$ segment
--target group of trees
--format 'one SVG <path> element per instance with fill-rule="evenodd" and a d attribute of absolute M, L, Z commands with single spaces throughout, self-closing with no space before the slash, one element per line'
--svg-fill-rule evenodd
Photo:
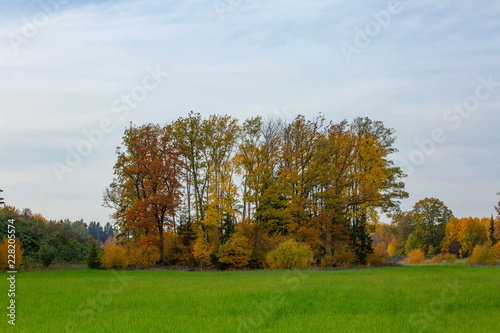
<path fill-rule="evenodd" d="M 107 222 L 104 226 L 104 228 L 99 222 L 91 221 L 87 227 L 89 234 L 93 236 L 95 240 L 101 243 L 104 243 L 109 240 L 113 238 L 116 232 L 116 231 L 111 224 L 112 223 Z"/>
<path fill-rule="evenodd" d="M 21 211 L 12 206 L 6 206 L 0 208 L 0 241 L 4 243 L 7 236 L 7 229 L 8 221 L 12 219 L 15 220 L 16 239 L 22 249 L 23 262 L 27 265 L 39 262 L 45 265 L 50 265 L 53 261 L 69 263 L 81 263 L 85 261 L 90 247 L 95 241 L 102 242 L 109 238 L 113 238 L 116 231 L 112 227 L 109 223 L 103 228 L 99 223 L 91 222 L 89 226 L 81 220 L 73 222 L 68 220 L 54 221 L 49 221 L 39 214 L 33 214 L 31 210 L 26 208 Z M 102 237 L 98 239 L 96 235 Z M 94 231 L 98 231 L 97 235 Z"/>
<path fill-rule="evenodd" d="M 267 254 L 286 241 L 291 240 L 311 247 L 314 262 L 325 266 L 340 265 L 346 261 L 365 264 L 373 251 L 368 224 L 376 221 L 378 212 L 391 212 L 397 210 L 400 199 L 407 197 L 402 180 L 404 173 L 388 158 L 394 151 L 394 131 L 385 127 L 382 122 L 360 117 L 351 122 L 332 123 L 321 116 L 309 121 L 301 115 L 288 123 L 278 119 L 264 120 L 260 117 L 254 117 L 242 122 L 228 115 L 212 115 L 207 118 L 192 112 L 186 117 L 180 118 L 164 126 L 153 124 L 131 125 L 126 129 L 114 169 L 115 177 L 104 195 L 104 205 L 114 209 L 114 217 L 120 230 L 119 243 L 113 247 L 114 254 L 118 252 L 117 245 L 129 249 L 154 246 L 159 263 L 184 264 L 223 267 L 261 267 Z"/>
<path fill-rule="evenodd" d="M 486 244 L 495 245 L 500 239 L 500 202 L 495 207 L 498 215 L 496 219 L 492 216 L 488 218 L 456 218 L 441 200 L 434 198 L 426 198 L 416 203 L 411 211 L 393 213 L 391 224 L 381 224 L 376 227 L 376 232 L 372 235 L 375 243 L 385 245 L 390 255 L 406 255 L 417 249 L 428 255 L 432 255 L 440 253 L 448 253 L 462 257 L 469 257 L 477 246 L 481 246 Z"/>

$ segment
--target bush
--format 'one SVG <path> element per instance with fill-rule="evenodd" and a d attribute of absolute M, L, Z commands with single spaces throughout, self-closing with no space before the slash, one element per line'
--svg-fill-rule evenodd
<path fill-rule="evenodd" d="M 454 254 L 450 253 L 445 253 L 443 256 L 443 260 L 447 262 L 448 263 L 454 263 L 456 260 L 456 256 Z"/>
<path fill-rule="evenodd" d="M 368 265 L 371 266 L 375 266 L 380 265 L 385 262 L 389 255 L 386 249 L 386 245 L 383 241 L 375 246 L 374 251 L 373 253 L 369 255 L 368 260 Z"/>
<path fill-rule="evenodd" d="M 9 262 L 12 258 L 7 255 L 11 254 L 11 256 L 14 252 L 11 245 L 9 248 L 9 244 L 11 244 L 12 240 L 11 239 L 9 243 L 9 238 L 6 237 L 0 245 L 0 268 L 4 270 L 13 270 Z M 22 262 L 23 250 L 21 249 L 19 241 L 16 239 L 14 243 L 15 252 L 14 256 L 15 260 L 15 268 L 17 269 Z"/>
<path fill-rule="evenodd" d="M 444 259 L 442 254 L 437 254 L 432 258 L 424 261 L 424 263 L 429 264 L 438 264 L 442 263 L 443 259 Z"/>
<path fill-rule="evenodd" d="M 39 254 L 39 258 L 43 266 L 48 267 L 53 262 L 55 258 L 57 253 L 55 248 L 48 244 L 44 244 L 40 247 Z"/>
<path fill-rule="evenodd" d="M 267 265 L 272 269 L 304 269 L 310 267 L 313 261 L 313 252 L 307 244 L 297 242 L 293 240 L 288 240 L 278 245 L 276 249 L 268 253 L 266 257 Z"/>
<path fill-rule="evenodd" d="M 396 244 L 392 243 L 390 243 L 387 248 L 387 253 L 388 251 L 389 256 L 394 256 L 398 254 L 398 250 Z"/>
<path fill-rule="evenodd" d="M 340 267 L 348 267 L 352 265 L 355 261 L 356 259 L 356 255 L 348 245 L 342 245 L 338 247 L 337 247 L 334 252 L 334 258 L 335 266 Z"/>
<path fill-rule="evenodd" d="M 497 261 L 495 248 L 489 245 L 476 245 L 473 250 L 472 255 L 467 259 L 467 263 L 470 264 L 488 264 L 495 265 Z"/>
<path fill-rule="evenodd" d="M 329 267 L 333 266 L 334 262 L 334 259 L 332 255 L 330 254 L 326 254 L 321 260 L 319 265 L 321 266 L 319 267 Z"/>
<path fill-rule="evenodd" d="M 103 266 L 108 269 L 123 268 L 127 267 L 127 252 L 125 248 L 121 246 L 116 245 L 104 246 L 104 252 L 102 262 Z"/>
<path fill-rule="evenodd" d="M 500 242 L 497 242 L 493 247 L 495 253 L 495 257 L 498 259 L 500 259 Z"/>
<path fill-rule="evenodd" d="M 139 243 L 132 243 L 127 245 L 127 259 L 126 264 L 130 267 L 136 267 L 145 268 L 152 267 L 156 265 L 160 259 L 160 255 L 158 245 L 153 242 L 148 241 L 144 239 Z"/>
<path fill-rule="evenodd" d="M 425 257 L 424 258 L 424 253 L 422 250 L 418 249 L 414 249 L 414 250 L 410 252 L 410 253 L 404 261 L 404 263 L 409 264 L 419 264 L 423 262 Z"/>
<path fill-rule="evenodd" d="M 246 237 L 240 234 L 233 234 L 229 240 L 225 244 L 220 247 L 217 255 L 220 262 L 228 265 L 233 268 L 242 268 L 248 265 L 251 258 L 251 251 Z"/>

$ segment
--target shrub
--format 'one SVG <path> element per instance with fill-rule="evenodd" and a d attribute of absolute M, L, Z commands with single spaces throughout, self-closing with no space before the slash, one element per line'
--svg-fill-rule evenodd
<path fill-rule="evenodd" d="M 381 242 L 375 246 L 374 251 L 373 253 L 369 255 L 368 260 L 368 265 L 371 266 L 375 266 L 380 265 L 385 262 L 389 255 L 387 251 L 386 246 L 384 242 Z"/>
<path fill-rule="evenodd" d="M 10 265 L 9 261 L 12 257 L 9 258 L 9 254 L 14 254 L 15 262 L 15 268 L 17 269 L 22 262 L 23 251 L 20 246 L 18 239 L 15 239 L 14 243 L 15 253 L 14 252 L 11 245 L 9 248 L 9 244 L 13 244 L 11 239 L 9 243 L 9 238 L 6 237 L 0 245 L 0 268 L 4 270 L 12 270 L 12 267 L 8 266 Z"/>
<path fill-rule="evenodd" d="M 155 266 L 160 259 L 160 255 L 158 245 L 153 241 L 148 241 L 147 239 L 143 239 L 140 243 L 132 243 L 127 245 L 127 266 L 146 268 Z"/>
<path fill-rule="evenodd" d="M 390 243 L 387 248 L 387 253 L 388 251 L 389 256 L 394 256 L 398 254 L 397 248 L 396 244 L 392 243 Z"/>
<path fill-rule="evenodd" d="M 495 257 L 498 259 L 500 259 L 500 242 L 497 242 L 492 248 L 494 249 Z"/>
<path fill-rule="evenodd" d="M 438 264 L 442 262 L 443 260 L 444 259 L 442 254 L 437 254 L 432 258 L 424 261 L 424 263 L 431 264 Z"/>
<path fill-rule="evenodd" d="M 450 253 L 445 253 L 443 256 L 443 260 L 447 262 L 448 263 L 454 263 L 456 260 L 456 256 L 454 254 Z"/>
<path fill-rule="evenodd" d="M 48 244 L 44 244 L 40 247 L 39 254 L 39 258 L 43 266 L 48 267 L 53 262 L 55 258 L 57 253 L 55 248 Z"/>
<path fill-rule="evenodd" d="M 278 245 L 276 249 L 267 254 L 266 259 L 269 268 L 274 269 L 304 269 L 310 267 L 313 261 L 313 252 L 307 244 L 297 242 L 293 240 L 288 240 Z"/>
<path fill-rule="evenodd" d="M 229 240 L 225 244 L 220 247 L 217 255 L 220 262 L 228 265 L 233 268 L 242 268 L 248 265 L 251 258 L 251 250 L 246 237 L 241 234 L 233 234 Z"/>
<path fill-rule="evenodd" d="M 354 263 L 356 259 L 356 255 L 348 245 L 342 245 L 338 247 L 337 247 L 334 252 L 335 265 L 338 267 L 348 267 Z"/>
<path fill-rule="evenodd" d="M 467 263 L 470 264 L 488 264 L 495 265 L 497 260 L 495 250 L 495 248 L 489 245 L 476 245 L 473 250 L 471 256 L 467 259 Z"/>
<path fill-rule="evenodd" d="M 329 267 L 333 266 L 334 262 L 334 257 L 330 254 L 326 254 L 321 260 L 319 265 L 321 266 L 319 267 Z"/>
<path fill-rule="evenodd" d="M 422 250 L 418 249 L 414 249 L 414 250 L 410 252 L 410 253 L 404 261 L 404 263 L 409 264 L 419 264 L 423 262 L 424 260 L 424 253 Z"/>
<path fill-rule="evenodd" d="M 108 269 L 121 268 L 125 268 L 127 265 L 127 252 L 125 248 L 121 246 L 116 245 L 104 246 L 104 252 L 102 262 L 103 266 Z"/>

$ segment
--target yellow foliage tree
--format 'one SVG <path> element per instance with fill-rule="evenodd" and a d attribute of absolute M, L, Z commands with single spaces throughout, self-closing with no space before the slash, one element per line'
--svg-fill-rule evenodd
<path fill-rule="evenodd" d="M 200 261 L 200 267 L 202 268 L 205 266 L 211 267 L 212 266 L 210 258 L 211 256 L 215 251 L 215 246 L 206 241 L 204 237 L 198 237 L 194 243 L 193 248 L 193 254 L 196 259 Z"/>
<path fill-rule="evenodd" d="M 486 264 L 495 265 L 497 261 L 495 248 L 488 244 L 486 245 L 476 245 L 471 255 L 467 260 L 468 265 L 469 264 Z"/>
<path fill-rule="evenodd" d="M 17 239 L 13 240 L 8 238 L 4 238 L 2 244 L 0 244 L 0 267 L 4 270 L 13 270 L 18 268 L 22 262 L 23 251 L 20 245 L 20 243 Z M 15 266 L 9 266 L 13 264 Z"/>
<path fill-rule="evenodd" d="M 111 245 L 103 247 L 104 251 L 102 262 L 104 268 L 110 269 L 123 268 L 127 267 L 127 252 L 125 248 L 121 246 L 115 245 Z"/>
<path fill-rule="evenodd" d="M 394 243 L 390 243 L 387 248 L 387 251 L 390 257 L 391 256 L 397 255 L 397 245 Z"/>
<path fill-rule="evenodd" d="M 248 265 L 251 257 L 251 251 L 248 239 L 243 235 L 239 233 L 234 233 L 227 243 L 221 246 L 218 252 L 219 261 L 228 265 L 233 268 L 242 268 Z"/>

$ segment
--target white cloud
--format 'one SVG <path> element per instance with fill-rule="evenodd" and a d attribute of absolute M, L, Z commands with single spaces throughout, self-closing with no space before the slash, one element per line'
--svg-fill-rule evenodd
<path fill-rule="evenodd" d="M 487 75 L 497 70 L 497 56 L 500 50 L 500 5 L 492 0 L 479 3 L 448 1 L 406 1 L 402 12 L 348 65 L 339 49 L 339 43 L 352 41 L 355 26 L 362 26 L 372 18 L 371 12 L 386 9 L 387 3 L 354 3 L 350 1 L 244 1 L 220 21 L 210 1 L 147 1 L 129 0 L 80 4 L 75 2 L 61 10 L 15 55 L 5 34 L 22 29 L 22 16 L 31 17 L 39 8 L 36 4 L 26 7 L 11 6 L 7 12 L 12 14 L 0 24 L 0 95 L 2 114 L 0 121 L 0 154 L 9 157 L 0 161 L 0 187 L 8 185 L 7 200 L 43 213 L 49 217 L 106 221 L 108 212 L 100 207 L 102 189 L 111 181 L 114 150 L 128 121 L 164 123 L 192 110 L 204 113 L 232 113 L 238 118 L 246 118 L 257 112 L 272 116 L 272 109 L 286 106 L 290 113 L 313 116 L 320 112 L 335 121 L 363 116 L 379 119 L 397 130 L 398 146 L 404 155 L 412 151 L 415 139 L 424 139 L 436 126 L 444 126 L 442 112 L 474 91 L 478 75 Z M 498 176 L 499 150 L 494 143 L 500 141 L 500 135 L 495 129 L 500 99 L 500 88 L 463 127 L 450 134 L 450 139 L 407 182 L 413 201 L 436 194 L 470 215 L 487 215 L 496 198 L 490 192 L 500 184 L 483 180 L 476 183 L 466 177 L 471 173 Z M 113 118 L 116 130 L 60 185 L 49 167 L 52 161 L 64 159 L 67 145 L 75 145 L 83 138 L 82 130 L 94 128 L 102 118 Z M 119 122 L 110 110 L 112 102 L 141 82 L 147 66 L 157 64 L 172 74 L 126 119 Z M 473 201 L 465 191 L 459 191 L 461 181 L 477 194 Z M 468 143 L 454 145 L 461 135 L 478 138 Z M 456 164 L 453 173 L 448 172 L 451 160 Z"/>

